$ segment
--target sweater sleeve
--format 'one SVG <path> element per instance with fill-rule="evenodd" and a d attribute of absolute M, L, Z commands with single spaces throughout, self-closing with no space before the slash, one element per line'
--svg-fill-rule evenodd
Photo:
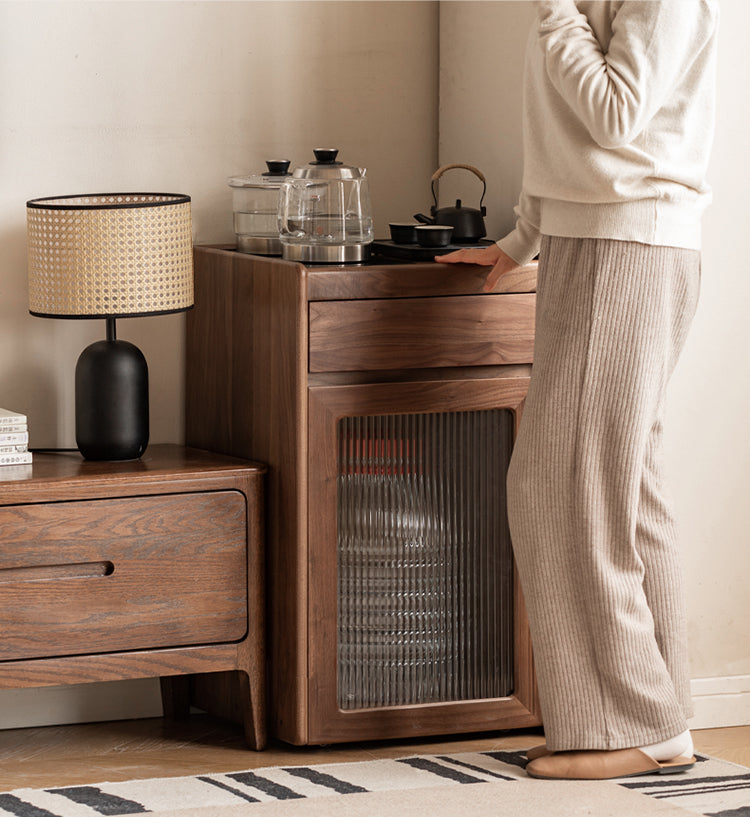
<path fill-rule="evenodd" d="M 656 1 L 624 0 L 612 22 L 612 36 L 605 51 L 597 39 L 585 15 L 579 12 L 573 0 L 537 0 L 539 42 L 550 81 L 586 128 L 593 139 L 603 148 L 617 148 L 633 142 L 664 103 L 705 42 L 710 29 L 705 18 L 713 12 L 704 0 L 660 0 Z"/>
<path fill-rule="evenodd" d="M 518 204 L 514 209 L 517 219 L 514 230 L 496 243 L 505 253 L 520 265 L 528 263 L 538 254 L 541 240 L 539 228 L 540 220 L 540 200 L 527 194 L 522 191 Z"/>

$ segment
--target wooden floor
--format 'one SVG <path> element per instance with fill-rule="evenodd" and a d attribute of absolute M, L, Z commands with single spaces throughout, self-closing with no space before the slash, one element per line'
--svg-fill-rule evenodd
<path fill-rule="evenodd" d="M 48 787 L 130 779 L 234 771 L 267 766 L 356 761 L 381 757 L 397 757 L 423 753 L 443 753 L 526 748 L 544 741 L 539 731 L 497 733 L 469 736 L 300 748 L 274 742 L 265 751 L 257 753 L 247 749 L 237 727 L 204 715 L 194 715 L 186 722 L 173 722 L 159 718 L 153 719 L 0 731 L 0 792 L 22 787 Z M 750 726 L 696 731 L 692 734 L 698 751 L 750 767 Z"/>

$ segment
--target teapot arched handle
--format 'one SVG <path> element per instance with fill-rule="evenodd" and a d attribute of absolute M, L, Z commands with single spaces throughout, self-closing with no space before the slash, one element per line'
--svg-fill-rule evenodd
<path fill-rule="evenodd" d="M 431 188 L 436 209 L 438 206 L 438 200 L 435 188 L 435 184 L 446 171 L 453 169 L 464 169 L 469 171 L 476 175 L 483 185 L 482 195 L 480 199 L 480 210 L 483 210 L 483 202 L 486 191 L 486 181 L 484 176 L 480 170 L 473 166 L 468 164 L 457 163 L 442 166 L 436 171 L 431 178 Z"/>
<path fill-rule="evenodd" d="M 441 167 L 435 172 L 431 178 L 431 181 L 437 181 L 443 174 L 443 173 L 451 169 L 465 169 L 470 171 L 476 175 L 482 182 L 486 184 L 484 175 L 476 167 L 466 164 L 462 164 L 449 164 Z"/>

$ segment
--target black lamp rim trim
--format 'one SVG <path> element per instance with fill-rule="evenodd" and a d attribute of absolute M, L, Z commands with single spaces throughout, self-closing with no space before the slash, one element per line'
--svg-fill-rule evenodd
<path fill-rule="evenodd" d="M 62 195 L 32 199 L 26 202 L 27 208 L 38 209 L 67 210 L 99 210 L 138 209 L 147 207 L 173 206 L 191 202 L 191 197 L 185 194 L 177 193 L 142 192 L 127 192 L 125 193 L 97 193 Z M 169 197 L 169 201 L 111 203 L 103 204 L 56 204 L 52 203 L 68 199 L 75 199 L 105 197 L 111 198 L 121 196 L 158 196 Z"/>
<path fill-rule="evenodd" d="M 58 319 L 84 320 L 107 319 L 117 319 L 160 316 L 164 315 L 177 314 L 191 310 L 194 306 L 194 303 L 189 306 L 166 310 L 126 313 L 105 313 L 83 314 L 46 313 L 34 311 L 29 308 L 29 314 L 36 317 Z"/>

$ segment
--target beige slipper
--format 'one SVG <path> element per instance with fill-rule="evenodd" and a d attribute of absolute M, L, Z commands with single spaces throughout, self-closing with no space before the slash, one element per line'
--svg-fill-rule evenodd
<path fill-rule="evenodd" d="M 656 761 L 636 747 L 618 750 L 608 751 L 593 750 L 581 751 L 555 752 L 538 757 L 527 764 L 526 771 L 531 777 L 545 779 L 594 780 L 637 776 L 641 775 L 674 773 L 687 770 L 696 762 L 695 757 L 677 757 L 667 761 Z"/>

